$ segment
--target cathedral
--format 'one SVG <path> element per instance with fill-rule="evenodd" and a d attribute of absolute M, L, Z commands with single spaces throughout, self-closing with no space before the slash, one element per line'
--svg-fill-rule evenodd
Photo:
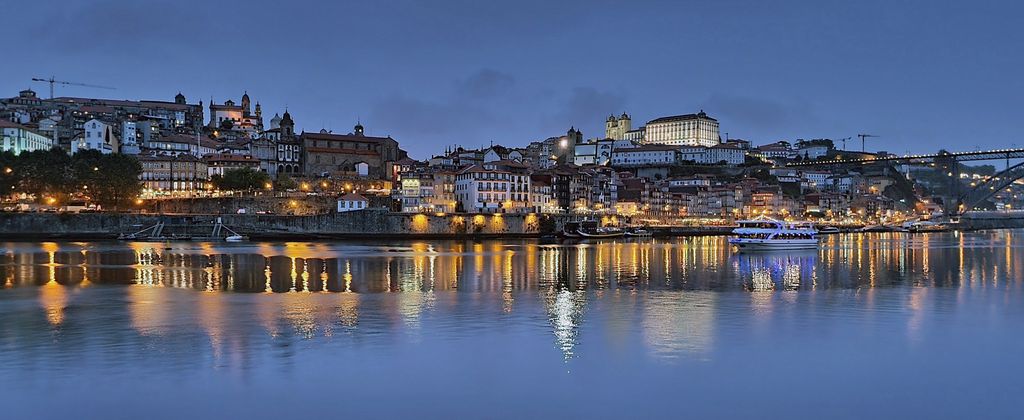
<path fill-rule="evenodd" d="M 262 115 L 261 105 L 257 102 L 253 111 L 249 96 L 246 91 L 241 98 L 241 104 L 237 105 L 233 100 L 227 100 L 221 105 L 215 104 L 211 98 L 210 111 L 210 121 L 208 125 L 211 129 L 232 130 L 245 132 L 251 138 L 257 138 L 264 130 Z"/>

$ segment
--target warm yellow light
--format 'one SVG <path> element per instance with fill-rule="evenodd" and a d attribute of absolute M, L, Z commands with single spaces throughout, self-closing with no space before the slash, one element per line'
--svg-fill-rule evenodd
<path fill-rule="evenodd" d="M 413 216 L 412 223 L 412 231 L 419 233 L 426 232 L 429 225 L 428 219 L 426 215 L 422 214 L 418 214 Z"/>
<path fill-rule="evenodd" d="M 52 197 L 48 197 L 46 200 L 47 204 L 52 205 L 56 202 L 56 199 Z"/>
<path fill-rule="evenodd" d="M 293 200 L 292 199 L 289 203 L 290 206 L 293 207 L 297 207 L 298 205 L 297 201 Z"/>

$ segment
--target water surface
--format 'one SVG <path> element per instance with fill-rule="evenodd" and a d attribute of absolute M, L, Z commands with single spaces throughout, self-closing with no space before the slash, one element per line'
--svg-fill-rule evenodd
<path fill-rule="evenodd" d="M 248 417 L 252 418 L 335 417 L 517 418 L 526 417 L 794 417 L 799 418 L 1016 417 L 1024 350 L 1020 230 L 966 233 L 839 235 L 827 237 L 820 250 L 800 253 L 734 254 L 720 238 L 608 241 L 544 245 L 531 240 L 207 244 L 185 243 L 0 243 L 0 402 L 11 418 L 97 417 L 114 418 Z M 767 284 L 775 290 L 748 291 L 752 285 Z"/>

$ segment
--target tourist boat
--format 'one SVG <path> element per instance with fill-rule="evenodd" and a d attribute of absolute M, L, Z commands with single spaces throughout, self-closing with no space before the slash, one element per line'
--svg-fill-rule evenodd
<path fill-rule="evenodd" d="M 739 227 L 733 230 L 734 237 L 727 240 L 730 244 L 735 246 L 740 250 L 799 250 L 814 249 L 818 247 L 817 232 L 811 223 L 805 222 L 786 222 L 763 216 L 755 219 L 738 222 Z"/>
<path fill-rule="evenodd" d="M 567 222 L 564 226 L 561 235 L 566 238 L 581 238 L 582 236 L 578 233 L 581 226 L 579 222 Z"/>
<path fill-rule="evenodd" d="M 577 233 L 584 238 L 610 238 L 621 237 L 625 235 L 625 233 L 622 229 L 611 227 L 601 227 L 597 221 L 586 221 L 581 223 L 580 224 Z"/>

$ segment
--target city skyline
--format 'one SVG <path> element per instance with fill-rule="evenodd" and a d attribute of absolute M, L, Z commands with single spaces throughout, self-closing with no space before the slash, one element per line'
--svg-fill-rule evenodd
<path fill-rule="evenodd" d="M 1012 30 L 1015 5 L 899 4 L 866 3 L 821 5 L 795 2 L 773 6 L 742 2 L 726 4 L 622 3 L 525 4 L 516 8 L 453 2 L 444 8 L 398 2 L 383 4 L 307 4 L 282 10 L 273 3 L 228 4 L 168 3 L 164 6 L 111 1 L 91 5 L 13 4 L 15 14 L 26 17 L 0 30 L 20 40 L 21 65 L 0 70 L 0 89 L 10 96 L 28 87 L 47 97 L 47 86 L 29 79 L 54 75 L 59 79 L 117 87 L 116 91 L 58 86 L 56 95 L 124 99 L 172 100 L 179 89 L 193 102 L 236 100 L 245 91 L 263 103 L 265 118 L 289 109 L 299 130 L 346 132 L 359 120 L 370 135 L 395 137 L 417 159 L 440 153 L 441 145 L 486 146 L 491 143 L 518 146 L 565 132 L 571 126 L 581 128 L 586 138 L 603 137 L 604 119 L 610 114 L 631 113 L 637 126 L 658 117 L 704 110 L 722 122 L 722 134 L 760 144 L 800 138 L 843 138 L 866 132 L 882 136 L 867 148 L 895 153 L 1011 147 L 1014 100 L 1024 88 L 1010 73 L 1020 60 L 1012 51 L 1022 36 Z M 201 6 L 207 13 L 190 13 Z"/>

